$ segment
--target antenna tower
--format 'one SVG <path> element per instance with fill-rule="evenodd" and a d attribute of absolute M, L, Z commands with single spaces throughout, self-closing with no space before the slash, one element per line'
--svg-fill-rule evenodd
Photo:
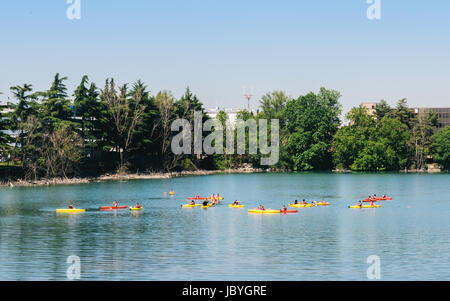
<path fill-rule="evenodd" d="M 247 99 L 248 105 L 248 110 L 250 113 L 250 101 L 253 96 L 254 96 L 253 92 L 253 88 L 252 86 L 249 93 L 245 87 L 243 89 L 243 94 L 246 99 Z"/>

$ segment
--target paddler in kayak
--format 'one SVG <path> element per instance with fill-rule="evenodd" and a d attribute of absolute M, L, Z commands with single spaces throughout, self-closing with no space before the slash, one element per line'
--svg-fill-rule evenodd
<path fill-rule="evenodd" d="M 190 205 L 195 205 L 195 201 L 193 200 L 191 200 Z"/>
<path fill-rule="evenodd" d="M 204 206 L 208 206 L 208 201 L 206 200 L 204 200 L 202 204 Z"/>
<path fill-rule="evenodd" d="M 287 212 L 287 207 L 284 205 L 283 204 L 282 212 L 285 213 Z"/>
<path fill-rule="evenodd" d="M 303 199 L 302 203 L 303 205 L 307 205 L 307 203 L 305 199 Z"/>
<path fill-rule="evenodd" d="M 140 208 L 142 207 L 140 203 L 138 201 L 135 206 L 135 208 L 139 209 Z"/>
<path fill-rule="evenodd" d="M 115 200 L 112 205 L 113 208 L 115 208 L 119 205 L 118 204 Z"/>
<path fill-rule="evenodd" d="M 295 200 L 294 204 L 297 205 L 298 204 L 298 200 Z"/>
<path fill-rule="evenodd" d="M 360 207 L 364 206 L 362 205 L 364 204 L 360 201 L 359 200 L 357 205 Z"/>
<path fill-rule="evenodd" d="M 234 200 L 236 201 L 232 204 L 235 205 L 239 205 L 239 201 L 238 200 Z"/>
<path fill-rule="evenodd" d="M 74 207 L 71 200 L 67 201 L 69 202 L 68 208 L 70 209 L 74 209 Z"/>

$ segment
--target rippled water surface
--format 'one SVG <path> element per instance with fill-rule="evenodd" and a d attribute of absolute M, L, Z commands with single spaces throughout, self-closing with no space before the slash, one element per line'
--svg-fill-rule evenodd
<path fill-rule="evenodd" d="M 450 280 L 450 187 L 450 174 L 342 174 L 320 173 L 276 174 L 237 174 L 155 180 L 138 180 L 123 182 L 105 182 L 70 186 L 0 188 L 0 280 L 65 280 L 68 266 L 67 256 L 76 255 L 81 258 L 81 278 L 85 280 L 367 280 L 367 256 L 374 255 L 380 256 L 382 280 Z M 279 209 L 283 205 L 303 198 L 315 200 L 325 199 L 333 204 L 328 207 L 304 208 L 297 215 L 249 215 L 246 210 L 262 203 L 267 208 Z M 233 209 L 223 205 L 207 209 L 182 209 L 180 206 L 188 196 L 207 195 L 219 192 L 225 197 L 225 204 L 237 199 L 245 202 L 245 209 Z M 373 193 L 391 195 L 395 200 L 382 203 L 383 209 L 347 209 L 351 205 Z M 116 199 L 121 205 L 132 205 L 137 201 L 144 203 L 144 210 L 135 214 L 127 210 L 115 212 L 104 212 L 97 210 L 101 206 L 110 205 Z M 65 207 L 69 198 L 80 208 L 87 208 L 86 213 L 72 215 L 56 214 L 55 209 Z M 172 187 L 176 193 L 175 197 L 164 196 Z"/>

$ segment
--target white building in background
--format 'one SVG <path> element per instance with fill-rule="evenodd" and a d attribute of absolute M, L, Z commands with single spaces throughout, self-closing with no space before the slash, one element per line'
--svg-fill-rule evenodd
<path fill-rule="evenodd" d="M 238 112 L 244 110 L 242 109 L 222 109 L 218 107 L 217 108 L 207 109 L 205 109 L 205 111 L 210 118 L 215 119 L 217 115 L 220 111 L 224 111 L 228 116 L 228 121 L 231 125 L 235 125 L 237 117 L 237 114 Z"/>

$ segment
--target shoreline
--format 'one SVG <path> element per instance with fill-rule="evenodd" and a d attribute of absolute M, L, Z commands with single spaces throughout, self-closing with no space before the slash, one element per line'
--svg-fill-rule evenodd
<path fill-rule="evenodd" d="M 34 181 L 21 179 L 14 181 L 0 182 L 0 187 L 36 187 L 60 185 L 68 185 L 85 184 L 97 182 L 116 181 L 141 180 L 152 179 L 168 179 L 189 176 L 203 176 L 219 174 L 241 174 L 262 173 L 293 172 L 288 170 L 270 169 L 244 168 L 239 168 L 237 169 L 215 170 L 200 170 L 192 171 L 170 172 L 139 173 L 119 174 L 106 174 L 95 177 L 58 178 L 48 179 L 41 179 Z M 443 173 L 443 171 L 431 170 L 399 170 L 398 173 L 426 173 L 430 174 Z M 333 170 L 329 173 L 355 173 L 355 171 L 347 170 Z"/>
<path fill-rule="evenodd" d="M 255 173 L 276 172 L 279 170 L 269 170 L 249 168 L 242 168 L 238 169 L 216 170 L 199 170 L 193 171 L 171 172 L 140 173 L 120 174 L 105 174 L 97 177 L 75 178 L 66 178 L 40 179 L 35 181 L 27 180 L 20 180 L 4 182 L 0 182 L 0 187 L 35 187 L 59 185 L 67 185 L 86 184 L 96 182 L 116 181 L 154 179 L 165 179 L 176 178 L 186 176 L 202 176 L 218 174 L 244 174 Z"/>

